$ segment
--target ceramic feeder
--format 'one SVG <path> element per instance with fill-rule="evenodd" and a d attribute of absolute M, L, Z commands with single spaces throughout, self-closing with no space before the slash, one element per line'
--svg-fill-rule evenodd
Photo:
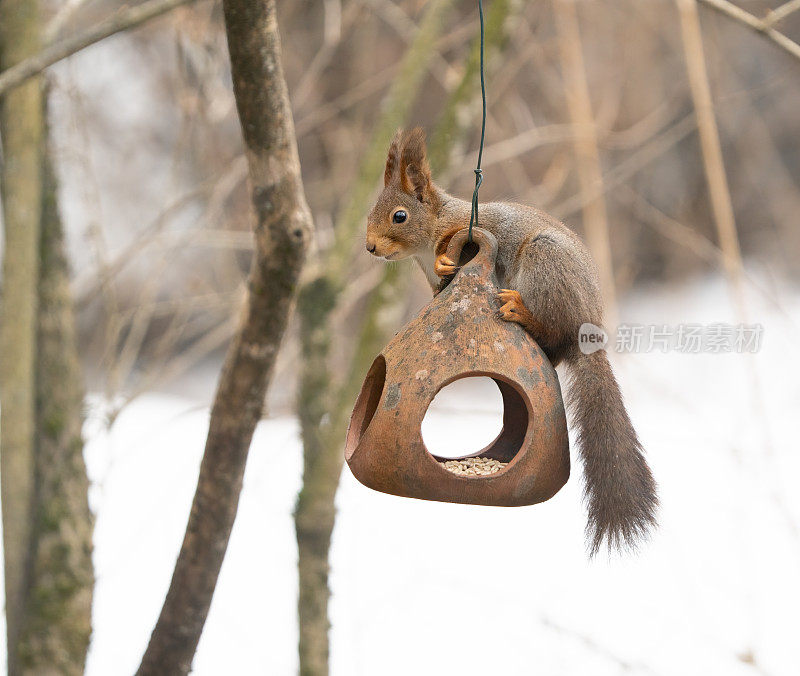
<path fill-rule="evenodd" d="M 531 505 L 551 498 L 566 482 L 569 475 L 569 455 L 566 419 L 557 374 L 543 352 L 522 326 L 498 319 L 498 285 L 494 270 L 498 242 L 487 230 L 473 228 L 473 241 L 479 251 L 459 269 L 451 283 L 394 337 L 370 367 L 353 411 L 346 438 L 345 457 L 353 474 L 364 486 L 393 495 L 449 502 L 505 506 Z M 421 436 L 421 424 L 436 393 L 459 378 L 482 375 L 493 379 L 500 391 L 504 407 L 502 431 L 484 450 L 461 457 L 485 456 L 509 464 L 491 475 L 467 476 L 454 474 L 438 463 L 452 458 L 439 458 L 428 452 Z M 466 228 L 452 238 L 447 254 L 453 260 L 461 261 L 468 237 Z"/>

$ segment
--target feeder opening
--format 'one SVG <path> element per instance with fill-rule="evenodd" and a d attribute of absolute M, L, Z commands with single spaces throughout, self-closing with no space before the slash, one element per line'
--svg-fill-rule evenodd
<path fill-rule="evenodd" d="M 473 242 L 466 242 L 461 250 L 459 257 L 458 263 L 459 267 L 464 265 L 476 256 L 480 248 L 476 242 L 472 241 Z"/>
<path fill-rule="evenodd" d="M 384 388 L 386 373 L 386 362 L 384 357 L 381 353 L 374 361 L 368 372 L 357 400 L 352 414 L 347 434 L 345 449 L 345 459 L 350 459 L 364 433 L 375 415 Z"/>
<path fill-rule="evenodd" d="M 515 385 L 491 374 L 463 376 L 445 386 L 438 392 L 429 406 L 421 427 L 422 438 L 428 452 L 450 472 L 467 476 L 485 476 L 501 471 L 517 454 L 522 447 L 527 431 L 529 415 L 525 400 Z"/>

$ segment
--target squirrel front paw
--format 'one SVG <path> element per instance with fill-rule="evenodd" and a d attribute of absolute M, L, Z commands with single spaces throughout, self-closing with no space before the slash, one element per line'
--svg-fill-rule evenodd
<path fill-rule="evenodd" d="M 459 267 L 445 254 L 441 254 L 435 259 L 434 266 L 434 270 L 438 277 L 446 277 L 455 274 Z"/>

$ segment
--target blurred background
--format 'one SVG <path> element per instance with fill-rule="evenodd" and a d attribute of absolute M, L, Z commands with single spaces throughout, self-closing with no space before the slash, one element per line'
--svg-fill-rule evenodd
<path fill-rule="evenodd" d="M 175 382 L 224 346 L 236 317 L 251 246 L 247 174 L 233 98 L 219 4 L 199 1 L 133 33 L 118 35 L 53 67 L 51 116 L 84 358 L 95 388 L 112 397 Z M 673 2 L 578 2 L 586 80 L 595 115 L 615 284 L 618 296 L 645 285 L 671 283 L 720 271 L 717 238 L 698 139 L 678 14 Z M 317 227 L 316 248 L 330 245 L 337 216 L 347 204 L 389 88 L 412 41 L 426 2 L 349 2 L 279 2 L 286 75 L 292 101 L 305 188 Z M 796 279 L 795 256 L 800 249 L 800 142 L 798 62 L 742 25 L 701 7 L 707 66 L 741 250 L 766 287 Z M 482 199 L 521 201 L 549 211 L 585 237 L 579 168 L 573 141 L 582 132 L 570 113 L 559 30 L 551 2 L 511 3 L 511 19 L 487 66 L 489 113 Z M 477 29 L 474 3 L 456 2 L 439 31 L 429 66 L 405 120 L 434 132 L 444 107 L 460 82 Z M 468 117 L 467 130 L 452 141 L 447 165 L 433 179 L 463 199 L 471 194 L 479 130 L 479 89 L 473 85 L 459 115 Z M 366 296 L 381 264 L 361 253 L 363 228 L 352 238 L 354 295 Z M 291 407 L 292 375 L 285 366 L 274 380 L 272 399 L 276 411 Z M 75 24 L 90 23 L 111 9 L 99 0 L 86 1 L 68 19 Z M 421 275 L 408 269 L 414 294 L 409 296 L 405 316 L 415 313 L 429 292 Z M 788 16 L 782 29 L 788 34 L 800 32 L 800 13 Z M 770 3 L 747 2 L 747 10 L 764 15 Z M 284 364 L 294 364 L 293 341 L 285 341 Z M 210 397 L 214 380 L 202 391 L 189 385 L 198 396 Z M 388 148 L 389 137 L 380 140 L 381 152 Z"/>
<path fill-rule="evenodd" d="M 750 26 L 709 6 L 668 0 L 486 1 L 488 119 L 481 200 L 509 200 L 537 206 L 564 221 L 588 241 L 602 270 L 612 336 L 617 325 L 760 324 L 764 329 L 758 354 L 685 354 L 670 349 L 611 355 L 626 401 L 662 490 L 662 529 L 638 557 L 585 560 L 579 463 L 568 486 L 547 504 L 515 510 L 431 504 L 371 493 L 344 470 L 331 552 L 331 672 L 338 674 L 462 673 L 547 674 L 796 674 L 800 599 L 800 503 L 792 479 L 800 474 L 796 425 L 800 393 L 796 338 L 800 316 L 800 58 Z M 222 357 L 237 326 L 252 252 L 249 189 L 219 2 L 199 0 L 81 51 L 48 70 L 51 145 L 70 265 L 79 349 L 87 390 L 85 439 L 92 511 L 96 512 L 93 629 L 87 674 L 133 673 L 163 600 L 183 533 Z M 480 131 L 480 99 L 475 67 L 476 3 L 465 0 L 295 0 L 277 5 L 305 190 L 317 229 L 305 275 L 323 268 L 337 239 L 347 254 L 347 279 L 333 314 L 328 375 L 348 392 L 357 392 L 366 368 L 358 366 L 362 326 L 376 316 L 388 337 L 427 302 L 431 291 L 410 261 L 386 265 L 363 252 L 364 219 L 379 185 L 391 131 L 399 125 L 421 125 L 428 131 L 435 181 L 458 197 L 469 198 Z M 288 328 L 252 452 L 233 537 L 193 673 L 293 673 L 297 671 L 297 552 L 292 517 L 304 462 L 297 393 L 304 361 L 301 317 Z M 78 32 L 114 12 L 117 4 L 104 0 L 44 2 L 47 29 L 55 36 Z M 476 430 L 493 424 L 499 403 L 467 387 L 431 414 L 440 431 L 459 426 L 467 410 Z M 738 7 L 763 20 L 781 1 L 737 0 Z M 774 25 L 782 34 L 800 41 L 799 10 Z M 699 16 L 701 52 L 691 35 Z"/>

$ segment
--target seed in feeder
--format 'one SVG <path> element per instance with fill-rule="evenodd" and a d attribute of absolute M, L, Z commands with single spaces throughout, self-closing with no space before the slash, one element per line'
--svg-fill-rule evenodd
<path fill-rule="evenodd" d="M 472 457 L 459 460 L 450 460 L 438 463 L 443 467 L 454 474 L 465 476 L 487 476 L 498 472 L 504 468 L 508 463 L 504 463 L 490 458 L 482 457 Z"/>

